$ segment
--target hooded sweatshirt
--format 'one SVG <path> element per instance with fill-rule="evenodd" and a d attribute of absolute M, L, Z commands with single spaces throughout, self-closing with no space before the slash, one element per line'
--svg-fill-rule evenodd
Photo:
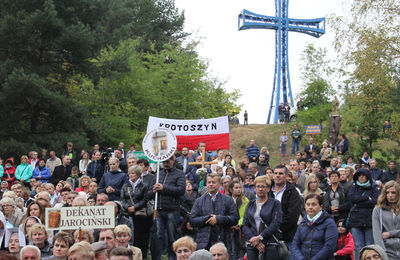
<path fill-rule="evenodd" d="M 380 255 L 382 260 L 390 260 L 385 252 L 379 245 L 373 244 L 374 245 L 369 245 L 362 248 L 359 255 L 359 259 L 357 260 L 362 260 L 362 255 L 365 250 L 371 250 L 371 249 L 375 251 Z"/>
<path fill-rule="evenodd" d="M 400 214 L 398 215 L 394 214 L 389 208 L 382 208 L 375 206 L 372 216 L 373 232 L 374 242 L 385 250 L 387 254 L 390 259 L 400 259 Z M 389 238 L 384 240 L 382 237 L 382 232 L 389 232 L 390 236 Z"/>
<path fill-rule="evenodd" d="M 14 160 L 11 158 L 9 158 L 5 161 L 4 166 L 4 171 L 2 179 L 3 180 L 7 181 L 9 184 L 15 181 L 15 173 Z M 7 162 L 9 162 L 11 163 L 11 167 L 9 168 L 7 168 Z"/>

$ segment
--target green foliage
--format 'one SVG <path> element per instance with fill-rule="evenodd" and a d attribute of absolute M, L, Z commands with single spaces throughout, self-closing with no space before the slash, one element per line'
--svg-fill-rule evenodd
<path fill-rule="evenodd" d="M 332 90 L 331 86 L 327 83 L 327 81 L 321 78 L 317 78 L 319 79 L 314 79 L 309 82 L 306 87 L 301 92 L 299 96 L 303 99 L 303 106 L 310 109 L 321 105 L 325 105 L 329 103 L 330 95 L 332 91 Z"/>
<path fill-rule="evenodd" d="M 218 80 L 206 77 L 207 64 L 199 59 L 193 47 L 183 48 L 181 43 L 187 34 L 182 31 L 184 19 L 183 13 L 178 11 L 173 0 L 58 0 L 18 1 L 2 0 L 0 5 L 0 120 L 3 126 L 0 130 L 0 155 L 13 154 L 18 156 L 27 151 L 43 147 L 61 150 L 66 141 L 74 142 L 76 149 L 87 148 L 89 142 L 113 146 L 120 141 L 140 143 L 148 115 L 191 118 L 221 114 L 225 108 L 230 108 L 237 99 L 238 93 L 226 93 Z"/>
<path fill-rule="evenodd" d="M 398 148 L 400 141 L 400 130 L 398 123 L 400 116 L 398 108 L 399 96 L 399 87 L 400 41 L 398 35 L 400 27 L 400 2 L 392 0 L 385 1 L 359 0 L 350 1 L 349 18 L 335 17 L 333 25 L 336 32 L 335 46 L 344 61 L 344 65 L 350 65 L 352 72 L 350 81 L 351 89 L 346 97 L 347 102 L 343 109 L 344 113 L 343 128 L 350 132 L 356 133 L 358 137 L 357 144 L 357 153 L 361 153 L 365 149 L 372 151 L 377 158 L 383 161 L 397 157 L 400 152 Z M 382 127 L 385 120 L 390 120 L 395 127 L 383 134 Z"/>
<path fill-rule="evenodd" d="M 91 62 L 103 73 L 97 84 L 85 77 L 80 77 L 73 80 L 70 93 L 84 105 L 90 113 L 88 125 L 90 124 L 93 140 L 100 140 L 104 143 L 111 144 L 119 140 L 133 142 L 137 144 L 141 143 L 149 116 L 183 119 L 190 119 L 204 117 L 212 117 L 224 115 L 226 110 L 238 108 L 235 103 L 239 96 L 239 92 L 227 93 L 222 87 L 222 83 L 214 79 L 207 77 L 207 65 L 199 58 L 194 50 L 195 45 L 189 45 L 185 48 L 181 46 L 176 47 L 169 45 L 165 45 L 163 50 L 144 53 L 138 51 L 139 41 L 123 41 L 117 48 L 110 48 L 102 50 L 100 55 Z"/>

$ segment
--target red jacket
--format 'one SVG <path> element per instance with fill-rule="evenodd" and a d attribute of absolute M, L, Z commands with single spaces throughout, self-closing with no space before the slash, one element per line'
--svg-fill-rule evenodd
<path fill-rule="evenodd" d="M 15 180 L 15 172 L 16 168 L 14 166 L 14 162 L 12 158 L 9 158 L 5 161 L 4 166 L 4 171 L 2 179 L 4 182 L 4 180 L 8 182 L 9 183 L 9 187 L 10 189 L 10 184 L 14 182 Z M 12 167 L 7 169 L 6 166 L 7 162 L 11 162 Z"/>
<path fill-rule="evenodd" d="M 342 235 L 340 234 L 338 239 L 336 255 L 343 256 L 350 255 L 353 260 L 354 260 L 354 256 L 353 254 L 355 247 L 353 237 L 351 233 L 349 231 L 346 235 Z"/>

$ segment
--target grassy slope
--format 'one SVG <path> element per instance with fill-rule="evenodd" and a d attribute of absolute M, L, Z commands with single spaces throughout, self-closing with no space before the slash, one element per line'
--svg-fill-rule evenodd
<path fill-rule="evenodd" d="M 248 145 L 250 140 L 253 139 L 255 140 L 257 146 L 261 149 L 261 147 L 266 146 L 270 153 L 270 165 L 274 167 L 282 161 L 288 163 L 290 157 L 288 156 L 282 158 L 280 155 L 279 140 L 282 131 L 286 131 L 287 135 L 290 136 L 291 129 L 290 125 L 284 124 L 277 125 L 250 125 L 246 126 L 240 125 L 230 125 L 230 146 L 233 157 L 236 162 L 240 161 L 245 155 L 245 150 Z M 289 137 L 287 153 L 291 154 L 291 138 Z"/>

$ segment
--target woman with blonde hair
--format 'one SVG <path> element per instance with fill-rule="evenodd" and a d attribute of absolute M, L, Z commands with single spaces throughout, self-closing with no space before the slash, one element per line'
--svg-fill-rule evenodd
<path fill-rule="evenodd" d="M 313 194 L 317 194 L 323 196 L 324 194 L 324 193 L 319 187 L 320 182 L 317 176 L 313 175 L 311 175 L 306 178 L 305 189 L 303 193 L 303 198 L 306 198 L 308 195 Z"/>
<path fill-rule="evenodd" d="M 119 225 L 115 227 L 114 231 L 115 239 L 117 246 L 131 249 L 134 255 L 133 260 L 142 260 L 142 252 L 140 248 L 130 245 L 129 243 L 132 237 L 132 233 L 130 228 L 126 225 L 125 224 L 123 225 Z"/>
<path fill-rule="evenodd" d="M 173 243 L 173 251 L 175 252 L 177 259 L 178 260 L 185 260 L 189 259 L 190 255 L 195 251 L 196 251 L 197 245 L 195 241 L 189 236 L 185 236 L 180 238 Z"/>
<path fill-rule="evenodd" d="M 278 254 L 277 247 L 272 244 L 276 243 L 274 236 L 277 232 L 282 221 L 282 214 L 281 205 L 279 201 L 268 196 L 272 184 L 270 179 L 264 175 L 256 178 L 254 182 L 255 192 L 256 190 L 257 200 L 250 201 L 246 209 L 243 224 L 243 234 L 247 242 L 247 259 L 271 259 L 278 259 Z"/>
<path fill-rule="evenodd" d="M 16 180 L 19 180 L 22 184 L 28 183 L 28 186 L 30 186 L 29 184 L 30 180 L 32 177 L 33 170 L 31 165 L 29 163 L 28 158 L 26 155 L 22 155 L 21 158 L 21 164 L 16 168 L 15 175 Z"/>
<path fill-rule="evenodd" d="M 84 175 L 79 178 L 79 188 L 75 189 L 75 191 L 80 192 L 86 192 L 84 193 L 89 194 L 90 191 L 89 186 L 91 182 L 91 178 L 89 177 L 90 176 Z"/>
<path fill-rule="evenodd" d="M 41 252 L 41 257 L 43 258 L 50 257 L 52 254 L 52 245 L 48 240 L 48 234 L 44 225 L 40 224 L 36 224 L 31 227 L 31 228 L 28 233 L 29 239 L 32 245 L 38 247 Z"/>
<path fill-rule="evenodd" d="M 400 245 L 399 241 L 400 237 L 400 184 L 393 180 L 388 182 L 383 186 L 382 190 L 372 214 L 372 222 L 374 243 L 382 247 L 386 252 L 390 260 L 391 259 L 400 259 Z"/>

